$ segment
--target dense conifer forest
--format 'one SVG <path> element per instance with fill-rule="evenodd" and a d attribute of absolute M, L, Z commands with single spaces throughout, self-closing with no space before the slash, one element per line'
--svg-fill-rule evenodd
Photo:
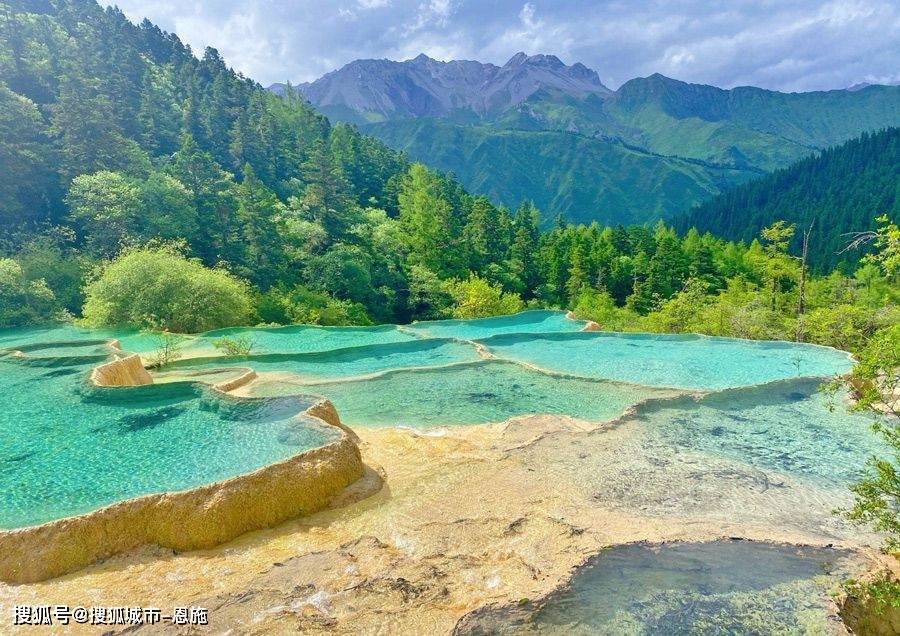
<path fill-rule="evenodd" d="M 347 124 L 331 124 L 288 86 L 279 97 L 232 70 L 213 48 L 200 55 L 147 21 L 135 26 L 119 11 L 87 0 L 4 2 L 0 11 L 0 157 L 7 168 L 0 176 L 1 323 L 12 326 L 75 316 L 93 325 L 198 329 L 240 323 L 368 324 L 454 316 L 473 317 L 537 307 L 572 308 L 610 328 L 703 332 L 756 337 L 795 337 L 844 346 L 896 318 L 896 275 L 872 261 L 856 267 L 861 251 L 836 255 L 842 229 L 867 229 L 896 197 L 890 191 L 892 166 L 897 166 L 897 130 L 868 135 L 710 203 L 676 231 L 666 225 L 605 228 L 557 222 L 541 233 L 541 212 L 526 201 L 507 208 L 466 192 L 453 177 L 412 162 Z M 831 220 L 812 226 L 808 263 L 821 273 L 841 260 L 843 273 L 807 281 L 800 245 L 809 220 L 818 214 Z M 732 242 L 687 227 L 695 223 L 740 240 Z M 203 305 L 175 302 L 186 295 L 212 298 Z M 879 240 L 889 241 L 894 226 L 884 220 Z M 236 310 L 212 312 L 216 298 Z M 161 308 L 179 305 L 177 321 Z M 192 312 L 219 316 L 215 321 L 188 316 Z M 777 208 L 762 206 L 781 191 Z"/>
<path fill-rule="evenodd" d="M 698 206 L 675 223 L 683 231 L 693 227 L 730 239 L 750 241 L 765 227 L 778 220 L 785 220 L 805 229 L 810 229 L 809 263 L 820 273 L 839 267 L 851 272 L 860 258 L 857 251 L 845 252 L 848 233 L 874 229 L 873 213 L 888 215 L 892 219 L 900 218 L 900 128 L 889 129 L 868 133 L 760 179 L 736 187 Z M 791 244 L 795 250 L 801 246 L 799 233 Z"/>

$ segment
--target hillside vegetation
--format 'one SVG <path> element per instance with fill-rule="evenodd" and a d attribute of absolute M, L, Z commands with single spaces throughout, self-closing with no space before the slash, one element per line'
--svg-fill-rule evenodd
<path fill-rule="evenodd" d="M 279 97 L 232 71 L 212 48 L 198 58 L 176 38 L 147 22 L 134 26 L 119 12 L 86 0 L 57 0 L 4 6 L 0 78 L 1 119 L 0 152 L 9 170 L 0 175 L 2 276 L 0 317 L 7 326 L 82 315 L 88 324 L 194 330 L 241 322 L 359 324 L 451 316 L 474 317 L 529 307 L 575 308 L 608 328 L 706 332 L 760 338 L 800 338 L 851 348 L 896 317 L 896 276 L 870 263 L 841 275 L 809 279 L 794 247 L 801 228 L 774 221 L 733 243 L 710 234 L 667 227 L 572 225 L 559 220 L 542 233 L 539 208 L 527 201 L 513 211 L 467 192 L 454 178 L 413 162 L 346 124 L 333 125 L 288 87 Z M 561 186 L 562 195 L 577 201 L 594 165 L 640 174 L 651 161 L 671 162 L 671 169 L 640 182 L 647 206 L 657 191 L 687 198 L 705 169 L 700 163 L 657 158 L 623 145 L 606 155 L 588 137 L 574 136 L 582 144 L 566 150 L 566 137 L 549 131 L 485 133 L 478 126 L 454 132 L 476 151 L 459 159 L 486 170 L 497 155 L 494 171 L 525 191 L 538 187 L 561 157 L 585 170 Z M 557 149 L 532 166 L 532 139 L 556 139 Z M 611 189 L 605 200 L 611 208 L 629 197 L 624 190 Z M 181 276 L 179 285 L 150 273 L 153 268 Z M 434 133 L 448 153 L 461 146 Z M 430 119 L 414 123 L 429 135 Z M 868 205 L 859 193 L 858 211 L 861 216 Z M 866 224 L 883 210 L 871 207 Z M 704 188 L 716 187 L 707 173 Z"/>
<path fill-rule="evenodd" d="M 851 269 L 858 259 L 858 252 L 843 252 L 853 233 L 874 229 L 873 211 L 895 219 L 900 218 L 900 128 L 891 128 L 859 137 L 765 177 L 732 189 L 698 206 L 676 222 L 676 227 L 685 230 L 692 227 L 731 239 L 749 241 L 766 226 L 780 219 L 794 223 L 803 230 L 810 229 L 810 264 L 819 271 L 827 271 L 839 265 Z M 791 245 L 799 249 L 799 232 Z"/>
<path fill-rule="evenodd" d="M 679 81 L 658 74 L 630 80 L 614 92 L 603 86 L 596 72 L 578 63 L 568 66 L 554 56 L 518 54 L 501 67 L 472 61 L 439 62 L 422 55 L 408 61 L 357 60 L 300 88 L 319 108 L 335 120 L 352 122 L 415 159 L 456 174 L 467 189 L 511 206 L 530 198 L 545 211 L 541 224 L 547 228 L 558 214 L 574 222 L 629 223 L 668 219 L 734 185 L 795 162 L 869 130 L 900 125 L 900 86 L 882 86 L 804 93 L 782 93 L 751 87 L 724 89 Z"/>
<path fill-rule="evenodd" d="M 487 196 L 493 201 L 531 201 L 546 212 L 541 220 L 542 227 L 549 227 L 554 219 L 550 214 L 558 210 L 567 221 L 576 223 L 609 222 L 628 224 L 655 222 L 717 194 L 730 185 L 751 178 L 754 172 L 653 154 L 617 141 L 552 130 L 495 129 L 489 126 L 465 126 L 433 119 L 415 119 L 369 125 L 363 128 L 390 146 L 454 175 L 471 190 Z"/>

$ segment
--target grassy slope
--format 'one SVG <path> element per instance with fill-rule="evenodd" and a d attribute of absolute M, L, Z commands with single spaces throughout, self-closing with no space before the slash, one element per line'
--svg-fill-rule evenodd
<path fill-rule="evenodd" d="M 383 139 L 388 144 L 436 167 L 454 172 L 467 188 L 512 206 L 531 198 L 540 209 L 564 211 L 567 218 L 581 222 L 599 221 L 603 223 L 642 223 L 671 215 L 719 192 L 726 185 L 739 182 L 753 176 L 750 172 L 712 167 L 674 158 L 661 157 L 629 148 L 613 141 L 557 131 L 500 130 L 488 127 L 458 126 L 435 120 L 406 120 L 366 125 L 365 131 Z"/>
<path fill-rule="evenodd" d="M 597 95 L 582 99 L 542 90 L 521 105 L 471 128 L 448 121 L 408 120 L 365 123 L 362 128 L 420 161 L 456 173 L 468 188 L 511 206 L 529 197 L 546 213 L 548 219 L 560 212 L 569 220 L 614 223 L 638 223 L 671 217 L 733 185 L 765 172 L 785 167 L 820 150 L 869 130 L 900 124 L 900 87 L 874 86 L 856 92 L 836 91 L 795 94 L 777 93 L 755 88 L 739 88 L 731 91 L 689 84 L 657 76 L 636 80 L 608 102 Z"/>
<path fill-rule="evenodd" d="M 663 78 L 639 80 L 619 98 L 606 102 L 594 97 L 583 100 L 546 92 L 538 93 L 518 108 L 497 118 L 494 125 L 514 128 L 576 130 L 588 135 L 601 134 L 620 138 L 654 153 L 769 171 L 789 165 L 812 153 L 855 137 L 862 132 L 900 124 L 900 86 L 872 86 L 857 92 L 835 91 L 795 94 L 784 94 L 753 88 L 740 88 L 729 92 L 711 87 L 695 86 Z"/>

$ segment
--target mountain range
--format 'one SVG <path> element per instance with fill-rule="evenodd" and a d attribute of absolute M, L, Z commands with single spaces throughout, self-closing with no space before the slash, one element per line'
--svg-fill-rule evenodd
<path fill-rule="evenodd" d="M 784 93 L 752 87 L 726 89 L 683 82 L 658 74 L 630 80 L 614 91 L 603 85 L 597 72 L 579 63 L 568 65 L 555 56 L 517 54 L 502 66 L 474 61 L 438 61 L 422 55 L 407 61 L 357 60 L 312 82 L 294 87 L 331 119 L 350 122 L 413 158 L 455 174 L 467 188 L 510 206 L 530 198 L 543 212 L 544 225 L 560 214 L 572 222 L 641 223 L 674 216 L 732 186 L 790 164 L 867 131 L 900 124 L 900 86 L 869 85 L 850 89 L 801 93 Z M 286 84 L 271 85 L 273 92 L 284 92 Z"/>

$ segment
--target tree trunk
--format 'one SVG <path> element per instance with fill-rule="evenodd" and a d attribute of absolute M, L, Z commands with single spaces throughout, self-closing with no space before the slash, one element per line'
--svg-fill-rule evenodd
<path fill-rule="evenodd" d="M 803 338 L 803 316 L 805 312 L 805 287 L 807 266 L 808 248 L 809 240 L 813 226 L 812 222 L 806 233 L 804 231 L 802 249 L 801 266 L 798 290 L 797 319 L 796 334 L 795 341 L 800 342 Z"/>

